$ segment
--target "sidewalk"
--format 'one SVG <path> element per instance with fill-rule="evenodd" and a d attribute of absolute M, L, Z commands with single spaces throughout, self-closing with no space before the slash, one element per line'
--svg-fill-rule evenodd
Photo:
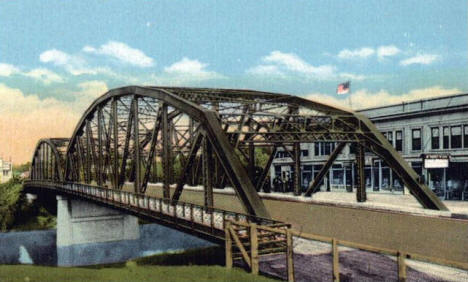
<path fill-rule="evenodd" d="M 395 193 L 369 192 L 367 194 L 367 201 L 362 203 L 357 203 L 355 192 L 334 192 L 318 192 L 312 195 L 312 197 L 299 196 L 295 196 L 291 193 L 279 193 L 275 192 L 269 193 L 259 193 L 261 197 L 273 199 L 279 199 L 304 202 L 330 204 L 341 205 L 353 207 L 359 207 L 373 209 L 385 210 L 433 216 L 439 216 L 450 217 L 454 215 L 460 216 L 468 218 L 468 201 L 442 201 L 450 211 L 440 211 L 424 209 L 412 195 L 408 194 Z"/>

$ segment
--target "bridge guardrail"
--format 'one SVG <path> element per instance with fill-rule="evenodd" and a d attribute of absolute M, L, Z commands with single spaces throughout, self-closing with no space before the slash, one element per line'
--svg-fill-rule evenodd
<path fill-rule="evenodd" d="M 70 182 L 60 182 L 36 181 L 26 180 L 23 185 L 53 189 L 95 201 L 105 203 L 109 205 L 133 211 L 133 212 L 175 224 L 181 227 L 203 233 L 224 240 L 224 230 L 227 221 L 232 220 L 248 224 L 253 223 L 260 225 L 269 225 L 282 224 L 281 222 L 273 220 L 241 213 L 230 211 L 179 201 L 172 203 L 171 199 L 167 199 L 151 196 L 139 194 L 132 192 L 117 190 L 86 184 Z"/>

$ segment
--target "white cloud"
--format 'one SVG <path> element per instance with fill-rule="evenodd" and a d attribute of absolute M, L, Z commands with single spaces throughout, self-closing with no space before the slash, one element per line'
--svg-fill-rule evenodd
<path fill-rule="evenodd" d="M 19 73 L 20 72 L 19 68 L 18 68 L 13 65 L 4 63 L 0 63 L 0 76 L 3 76 L 8 77 L 13 74 Z"/>
<path fill-rule="evenodd" d="M 362 80 L 369 78 L 364 75 L 360 75 L 346 72 L 338 73 L 336 72 L 337 68 L 332 65 L 326 65 L 314 66 L 293 53 L 286 53 L 279 51 L 272 51 L 271 53 L 261 59 L 262 63 L 246 70 L 246 73 L 261 76 L 272 76 L 284 78 L 290 78 L 299 77 L 302 79 L 317 79 L 322 80 L 339 79 Z"/>
<path fill-rule="evenodd" d="M 284 53 L 280 51 L 272 51 L 269 55 L 262 58 L 262 62 L 263 61 L 270 64 L 275 64 L 286 69 L 287 70 L 295 72 L 304 74 L 318 78 L 326 78 L 332 76 L 336 67 L 328 65 L 323 65 L 315 67 L 306 62 L 294 53 Z"/>
<path fill-rule="evenodd" d="M 389 45 L 387 46 L 380 46 L 377 50 L 377 55 L 379 59 L 383 59 L 386 57 L 392 56 L 396 55 L 402 51 L 394 45 Z"/>
<path fill-rule="evenodd" d="M 369 58 L 367 57 L 374 55 L 375 51 L 373 48 L 365 47 L 362 48 L 353 50 L 345 49 L 341 50 L 338 54 L 338 58 L 343 59 L 365 58 Z"/>
<path fill-rule="evenodd" d="M 72 59 L 72 57 L 66 53 L 62 51 L 56 49 L 53 49 L 45 51 L 44 52 L 40 54 L 39 58 L 41 62 L 46 63 L 52 63 L 56 65 L 65 65 L 69 63 Z"/>
<path fill-rule="evenodd" d="M 400 65 L 407 66 L 413 64 L 419 64 L 428 65 L 439 59 L 439 56 L 434 54 L 421 54 L 421 53 L 414 56 L 400 61 Z"/>
<path fill-rule="evenodd" d="M 90 74 L 90 75 L 103 74 L 113 75 L 114 74 L 110 69 L 103 67 L 90 67 L 84 58 L 78 55 L 72 55 L 62 51 L 56 49 L 52 49 L 42 52 L 39 58 L 41 62 L 46 63 L 51 63 L 57 66 L 63 67 L 66 71 L 73 75 L 77 75 Z M 87 46 L 84 47 L 87 48 Z"/>
<path fill-rule="evenodd" d="M 208 65 L 197 60 L 193 60 L 185 57 L 180 60 L 181 61 L 176 62 L 169 66 L 164 68 L 164 76 L 160 77 L 160 79 L 166 81 L 171 84 L 180 84 L 184 82 L 189 82 L 206 80 L 224 78 L 221 74 L 206 69 Z"/>
<path fill-rule="evenodd" d="M 101 45 L 98 49 L 91 46 L 85 46 L 83 49 L 84 52 L 104 55 L 112 57 L 120 61 L 128 64 L 137 66 L 142 67 L 150 67 L 154 65 L 154 60 L 146 55 L 143 51 L 131 47 L 124 43 L 115 41 L 109 41 L 108 43 Z"/>
<path fill-rule="evenodd" d="M 352 105 L 353 109 L 360 109 L 395 104 L 412 101 L 454 94 L 462 92 L 456 88 L 444 88 L 440 86 L 434 86 L 429 88 L 415 89 L 403 94 L 392 94 L 385 90 L 381 90 L 376 92 L 370 92 L 364 88 L 353 92 L 351 96 Z M 347 107 L 349 107 L 349 103 L 348 96 L 343 96 L 343 99 L 337 99 L 336 97 L 320 93 L 313 93 L 306 96 L 306 98 L 319 101 L 325 101 L 330 104 Z"/>
<path fill-rule="evenodd" d="M 83 52 L 92 53 L 96 53 L 97 51 L 97 49 L 91 46 L 87 45 L 85 45 L 82 50 Z"/>
<path fill-rule="evenodd" d="M 269 75 L 281 76 L 285 75 L 279 70 L 278 66 L 274 65 L 258 65 L 247 70 L 246 72 L 250 74 L 261 75 Z"/>
<path fill-rule="evenodd" d="M 25 76 L 33 78 L 42 82 L 47 85 L 53 83 L 63 82 L 64 80 L 61 76 L 54 72 L 44 68 L 37 68 L 23 74 L 25 75 Z"/>
<path fill-rule="evenodd" d="M 337 57 L 341 59 L 363 59 L 368 58 L 372 56 L 377 55 L 379 60 L 385 59 L 385 57 L 395 56 L 401 52 L 399 48 L 394 45 L 387 45 L 385 46 L 380 46 L 376 49 L 369 47 L 364 47 L 357 49 L 352 50 L 348 49 L 343 49 L 338 53 Z"/>
<path fill-rule="evenodd" d="M 58 82 L 62 82 L 65 80 L 61 76 L 54 72 L 44 68 L 39 68 L 33 69 L 28 72 L 23 71 L 17 67 L 10 64 L 0 63 L 0 76 L 8 77 L 14 74 L 16 74 L 32 78 L 40 81 L 45 84 L 49 84 Z"/>

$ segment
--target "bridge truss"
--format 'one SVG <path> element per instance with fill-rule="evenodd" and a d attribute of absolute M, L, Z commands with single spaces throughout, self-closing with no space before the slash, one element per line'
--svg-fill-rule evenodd
<path fill-rule="evenodd" d="M 131 185 L 134 193 L 145 194 L 149 183 L 162 182 L 163 198 L 177 204 L 186 184 L 203 186 L 205 207 L 214 207 L 213 188 L 233 187 L 247 214 L 268 218 L 269 214 L 257 193 L 266 185 L 271 165 L 278 150 L 283 150 L 292 158 L 296 172 L 301 170 L 300 143 L 336 142 L 336 146 L 321 170 L 304 193 L 309 196 L 318 189 L 320 183 L 346 144 L 353 144 L 357 147 L 356 160 L 358 175 L 357 201 L 365 201 L 364 164 L 364 150 L 369 150 L 384 160 L 423 206 L 430 209 L 447 210 L 443 204 L 421 180 L 415 172 L 368 119 L 362 115 L 351 111 L 290 95 L 244 90 L 166 87 L 148 87 L 131 86 L 111 90 L 96 100 L 84 113 L 70 139 L 42 139 L 38 144 L 32 160 L 31 181 L 44 181 L 88 184 L 115 190 Z M 294 173 L 294 194 L 301 195 L 300 173 Z M 267 155 L 266 161 L 256 158 L 259 152 Z"/>

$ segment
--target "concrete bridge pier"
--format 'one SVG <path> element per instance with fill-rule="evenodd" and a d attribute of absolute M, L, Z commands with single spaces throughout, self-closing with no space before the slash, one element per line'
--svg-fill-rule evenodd
<path fill-rule="evenodd" d="M 90 202 L 72 199 L 62 196 L 57 196 L 57 237 L 56 241 L 57 249 L 57 265 L 62 266 L 88 265 L 99 263 L 110 263 L 122 261 L 135 257 L 139 251 L 138 242 L 140 235 L 138 221 L 136 217 L 122 213 L 116 210 L 100 206 Z"/>

